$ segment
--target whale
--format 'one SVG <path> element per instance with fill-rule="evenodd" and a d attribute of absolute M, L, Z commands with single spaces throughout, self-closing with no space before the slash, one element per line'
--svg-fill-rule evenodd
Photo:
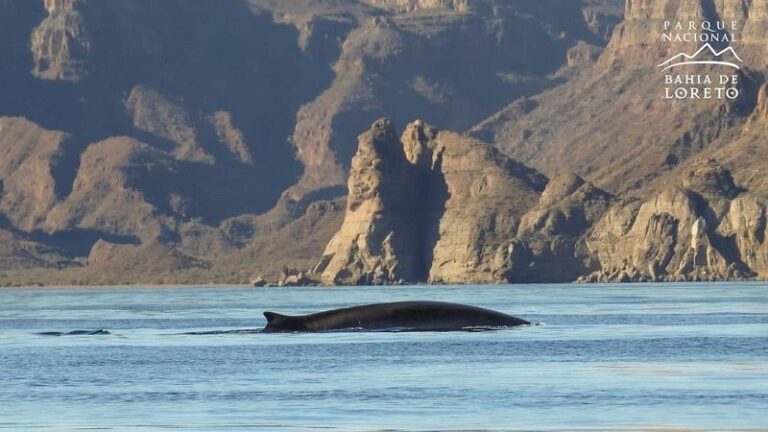
<path fill-rule="evenodd" d="M 107 330 L 99 329 L 97 330 L 75 330 L 67 332 L 55 331 L 50 331 L 37 333 L 38 335 L 45 336 L 72 336 L 95 335 L 107 335 L 112 334 Z"/>
<path fill-rule="evenodd" d="M 402 302 L 378 303 L 330 310 L 306 315 L 294 316 L 285 315 L 270 311 L 263 312 L 268 324 L 260 331 L 264 333 L 285 333 L 339 331 L 466 331 L 499 329 L 531 324 L 527 321 L 501 312 L 479 307 L 461 304 L 433 301 L 404 301 Z"/>

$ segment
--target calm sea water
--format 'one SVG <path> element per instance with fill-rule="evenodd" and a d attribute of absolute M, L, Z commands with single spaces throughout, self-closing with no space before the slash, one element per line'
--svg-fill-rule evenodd
<path fill-rule="evenodd" d="M 254 430 L 258 431 L 565 430 L 654 430 L 684 428 L 711 430 L 768 430 L 768 286 L 764 284 L 650 285 L 545 285 L 440 287 L 237 289 L 178 288 L 148 289 L 0 290 L 0 430 L 88 430 L 92 429 L 138 431 L 174 429 L 200 431 Z M 535 326 L 490 332 L 270 334 L 185 335 L 181 332 L 254 329 L 264 326 L 263 309 L 298 314 L 364 303 L 419 299 L 454 301 L 492 308 L 541 323 Z M 104 328 L 110 335 L 50 337 L 37 332 Z"/>

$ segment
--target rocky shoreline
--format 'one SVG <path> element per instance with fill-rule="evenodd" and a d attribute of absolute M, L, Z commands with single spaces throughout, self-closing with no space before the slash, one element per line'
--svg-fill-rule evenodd
<path fill-rule="evenodd" d="M 361 138 L 349 175 L 349 195 L 343 224 L 327 245 L 320 261 L 309 270 L 284 269 L 273 285 L 379 285 L 412 283 L 449 284 L 539 282 L 677 282 L 757 279 L 768 271 L 768 245 L 766 239 L 766 201 L 735 184 L 730 172 L 713 159 L 699 160 L 675 182 L 646 200 L 620 200 L 571 173 L 550 178 L 511 160 L 479 141 L 435 128 L 420 120 L 408 124 L 399 138 L 390 120 L 380 119 Z M 254 285 L 267 285 L 266 279 L 258 278 Z"/>

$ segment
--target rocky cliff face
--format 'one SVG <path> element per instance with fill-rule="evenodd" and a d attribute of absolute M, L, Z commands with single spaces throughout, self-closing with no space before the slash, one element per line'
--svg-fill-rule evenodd
<path fill-rule="evenodd" d="M 665 281 L 741 279 L 759 275 L 762 270 L 758 257 L 763 246 L 757 234 L 760 217 L 759 205 L 754 197 L 735 185 L 730 173 L 713 160 L 702 160 L 686 173 L 678 184 L 662 191 L 644 202 L 634 202 L 616 205 L 595 227 L 587 242 L 590 250 L 595 253 L 601 265 L 601 270 L 589 276 L 586 280 L 612 280 L 623 281 L 634 280 Z M 748 257 L 749 264 L 743 260 Z"/>
<path fill-rule="evenodd" d="M 659 59 L 665 59 L 682 51 L 691 53 L 701 46 L 702 42 L 697 40 L 677 40 L 673 43 L 660 43 L 665 21 L 669 21 L 673 25 L 680 20 L 687 29 L 691 21 L 698 27 L 704 20 L 713 24 L 714 33 L 727 33 L 732 36 L 730 45 L 734 47 L 749 68 L 762 70 L 766 68 L 765 50 L 768 45 L 764 37 L 764 32 L 768 26 L 768 7 L 765 2 L 757 1 L 748 2 L 684 0 L 627 0 L 625 10 L 625 19 L 614 34 L 608 47 L 606 57 L 600 62 L 604 67 L 617 61 L 627 64 L 643 65 L 652 64 Z M 718 30 L 718 21 L 727 24 L 725 29 Z M 714 45 L 727 46 L 729 42 L 715 41 Z M 737 25 L 734 32 L 730 27 L 734 21 Z"/>
<path fill-rule="evenodd" d="M 653 188 L 660 177 L 705 151 L 726 145 L 742 133 L 742 127 L 754 110 L 757 90 L 763 81 L 765 63 L 763 53 L 768 43 L 764 37 L 757 37 L 754 28 L 764 28 L 765 2 L 706 2 L 695 0 L 627 0 L 625 20 L 615 28 L 610 41 L 596 63 L 562 86 L 528 99 L 522 111 L 519 100 L 472 128 L 471 134 L 496 145 L 512 157 L 553 176 L 564 169 L 583 176 L 600 187 L 618 194 L 645 192 L 649 186 Z M 665 74 L 656 66 L 675 54 L 694 52 L 704 44 L 697 40 L 665 42 L 662 37 L 665 22 L 701 25 L 702 20 L 714 23 L 737 21 L 737 31 L 732 35 L 736 40 L 731 45 L 744 60 L 742 68 L 737 71 L 739 95 L 735 100 L 724 99 L 665 100 Z M 719 73 L 730 73 L 731 69 L 701 66 L 688 71 L 704 74 L 711 72 L 716 81 Z"/>
<path fill-rule="evenodd" d="M 627 0 L 625 20 L 614 30 L 613 37 L 595 65 L 562 87 L 523 102 L 518 101 L 474 128 L 472 134 L 496 143 L 509 154 L 549 174 L 569 168 L 622 197 L 590 231 L 583 245 L 595 271 L 586 280 L 691 280 L 734 279 L 761 276 L 760 203 L 767 180 L 753 161 L 765 154 L 765 145 L 758 131 L 763 123 L 765 52 L 768 41 L 755 33 L 765 28 L 765 2 L 706 2 L 682 0 Z M 665 21 L 685 23 L 736 21 L 738 30 L 729 33 L 735 40 L 730 44 L 744 61 L 739 76 L 739 97 L 735 100 L 664 100 L 662 75 L 655 66 L 675 53 L 696 51 L 704 42 L 691 40 L 664 44 L 661 37 Z M 739 213 L 735 218 L 751 225 L 735 231 L 728 212 Z M 689 66 L 688 73 L 708 74 L 709 69 Z M 719 49 L 729 46 L 727 42 L 716 44 Z"/>
<path fill-rule="evenodd" d="M 66 133 L 46 130 L 22 118 L 0 118 L 0 210 L 8 221 L 20 230 L 31 231 L 38 227 L 57 200 L 54 173 L 67 138 Z"/>
<path fill-rule="evenodd" d="M 535 171 L 513 162 L 473 139 L 439 130 L 418 121 L 408 125 L 399 141 L 389 121 L 379 120 L 361 139 L 350 176 L 350 196 L 344 221 L 315 270 L 322 273 L 321 281 L 328 284 L 378 284 L 412 282 L 449 283 L 556 282 L 579 280 L 595 282 L 738 280 L 765 276 L 768 253 L 766 242 L 766 199 L 737 185 L 730 172 L 713 159 L 697 159 L 669 186 L 645 200 L 620 200 L 573 174 L 563 174 L 548 180 Z"/>
<path fill-rule="evenodd" d="M 569 49 L 577 45 L 602 46 L 621 12 L 616 1 L 607 1 L 608 5 L 591 2 L 557 1 L 545 3 L 538 1 L 392 0 L 371 0 L 362 2 L 374 9 L 359 18 L 359 23 L 342 35 L 335 33 L 330 35 L 343 39 L 338 57 L 333 64 L 334 79 L 329 87 L 299 111 L 292 139 L 306 168 L 299 186 L 293 192 L 342 183 L 350 159 L 355 150 L 353 138 L 370 124 L 372 117 L 388 116 L 401 125 L 417 117 L 449 130 L 464 130 L 501 108 L 513 99 L 538 93 L 557 84 L 558 80 L 551 75 L 567 61 Z M 286 14 L 286 18 L 298 23 L 307 22 L 297 16 Z M 457 62 L 450 60 L 446 53 L 466 61 Z"/>
<path fill-rule="evenodd" d="M 492 267 L 492 258 L 501 243 L 514 233 L 525 210 L 544 185 L 545 180 L 541 175 L 502 156 L 496 150 L 481 143 L 453 133 L 440 131 L 419 120 L 409 124 L 398 140 L 390 120 L 379 120 L 362 138 L 350 172 L 347 210 L 342 227 L 330 243 L 316 271 L 322 273 L 322 281 L 326 283 L 449 282 L 492 282 L 500 280 Z"/>
<path fill-rule="evenodd" d="M 31 236 L 21 232 L 0 228 L 0 268 L 7 269 L 23 269 L 21 270 L 48 269 L 59 270 L 74 266 L 71 260 L 62 250 L 37 240 Z M 6 274 L 0 272 L 0 282 L 10 282 Z"/>
<path fill-rule="evenodd" d="M 395 11 L 402 13 L 407 13 L 422 10 L 443 10 L 463 12 L 469 12 L 473 6 L 471 1 L 466 0 L 366 0 L 367 3 L 375 7 Z"/>
<path fill-rule="evenodd" d="M 353 158 L 348 184 L 347 211 L 341 228 L 327 246 L 320 264 L 316 267 L 315 272 L 321 272 L 323 282 L 330 284 L 380 284 L 422 280 L 424 275 L 420 268 L 418 233 L 411 215 L 419 197 L 412 193 L 415 178 L 405 157 L 402 146 L 390 121 L 383 118 L 372 125 L 372 129 L 360 136 L 358 150 Z"/>
<path fill-rule="evenodd" d="M 749 193 L 745 193 L 731 201 L 729 209 L 717 229 L 717 234 L 729 240 L 731 251 L 738 252 L 738 263 L 743 264 L 753 273 L 764 279 L 768 274 L 768 245 L 766 245 L 766 199 L 761 196 Z"/>
<path fill-rule="evenodd" d="M 44 0 L 44 6 L 48 15 L 32 33 L 30 46 L 34 61 L 33 73 L 39 78 L 53 80 L 62 80 L 76 82 L 84 78 L 87 74 L 86 61 L 91 49 L 92 41 L 84 18 L 79 9 L 86 0 Z"/>
<path fill-rule="evenodd" d="M 502 248 L 496 258 L 505 280 L 517 282 L 549 282 L 574 280 L 585 273 L 599 268 L 600 264 L 585 246 L 585 237 L 603 216 L 615 199 L 606 192 L 595 187 L 574 174 L 561 174 L 554 177 L 549 181 L 536 206 L 525 214 L 519 227 L 515 238 L 508 241 L 506 248 Z"/>
<path fill-rule="evenodd" d="M 0 154 L 0 270 L 47 268 L 52 282 L 112 282 L 149 281 L 248 280 L 256 273 L 272 278 L 283 265 L 315 270 L 324 283 L 475 282 L 602 280 L 665 280 L 766 277 L 765 231 L 768 88 L 766 84 L 768 9 L 765 1 L 623 0 L 345 0 L 330 2 L 289 2 L 274 0 L 218 0 L 146 2 L 78 0 L 0 1 Z M 738 21 L 737 38 L 730 45 L 744 62 L 738 72 L 740 96 L 734 100 L 667 101 L 660 97 L 664 84 L 657 65 L 674 53 L 698 49 L 699 42 L 659 43 L 663 21 Z M 355 143 L 355 137 L 382 115 L 394 120 L 378 122 Z M 408 124 L 399 137 L 393 126 L 417 118 L 426 120 Z M 22 284 L 26 269 L 10 276 Z"/>
<path fill-rule="evenodd" d="M 433 249 L 429 281 L 435 283 L 449 283 L 455 281 L 482 283 L 489 283 L 501 280 L 493 264 L 493 258 L 500 246 L 515 233 L 522 217 L 546 184 L 546 179 L 541 174 L 503 156 L 495 149 L 487 147 L 482 143 L 451 132 L 440 132 L 433 142 L 431 152 L 426 153 L 427 161 L 431 161 L 434 172 L 445 185 L 443 213 L 439 220 L 438 237 Z"/>
<path fill-rule="evenodd" d="M 520 96 L 536 94 L 561 82 L 553 73 L 564 65 L 573 71 L 591 64 L 621 14 L 621 0 L 481 1 L 447 0 L 345 0 L 333 2 L 290 2 L 271 0 L 217 0 L 148 2 L 79 0 L 0 1 L 0 153 L 0 217 L 16 245 L 29 241 L 52 249 L 73 272 L 49 275 L 60 283 L 89 281 L 109 282 L 109 267 L 116 282 L 128 282 L 150 258 L 159 264 L 142 272 L 164 280 L 211 275 L 226 281 L 247 281 L 253 273 L 274 274 L 273 263 L 304 267 L 318 257 L 342 220 L 348 169 L 356 151 L 354 138 L 376 118 L 390 114 L 398 124 L 420 116 L 442 127 L 463 130 Z M 437 213 L 459 211 L 461 201 L 443 208 L 446 198 L 420 204 L 421 225 L 430 227 L 420 245 L 436 242 L 440 229 Z M 386 280 L 427 278 L 431 257 L 406 276 L 387 276 Z M 425 168 L 413 171 L 414 183 L 436 178 Z M 475 253 L 484 262 L 499 239 L 477 239 L 494 245 Z M 445 185 L 429 182 L 426 188 L 446 195 Z M 465 243 L 475 236 L 471 231 L 450 241 Z M 484 225 L 497 223 L 488 208 Z M 276 241 L 290 242 L 281 249 L 271 244 Z M 445 57 L 446 49 L 462 62 Z M 447 255 L 445 269 L 454 267 Z"/>
<path fill-rule="evenodd" d="M 327 247 L 323 258 L 316 268 L 324 283 L 382 283 L 403 282 L 458 283 L 489 283 L 538 280 L 554 281 L 571 280 L 601 266 L 584 245 L 585 236 L 606 211 L 614 198 L 574 175 L 561 175 L 549 181 L 536 171 L 508 159 L 492 148 L 465 136 L 446 131 L 440 131 L 420 121 L 409 124 L 398 141 L 388 120 L 379 120 L 361 139 L 350 174 L 348 207 L 342 227 Z"/>

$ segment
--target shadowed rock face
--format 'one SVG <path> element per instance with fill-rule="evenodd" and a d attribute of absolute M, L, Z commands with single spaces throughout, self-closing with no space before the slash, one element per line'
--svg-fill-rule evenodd
<path fill-rule="evenodd" d="M 69 133 L 71 144 L 61 156 L 56 174 L 57 189 L 63 196 L 71 192 L 81 156 L 91 144 L 116 136 L 130 136 L 187 162 L 178 168 L 195 183 L 194 173 L 204 173 L 206 179 L 197 183 L 197 196 L 185 196 L 196 216 L 212 224 L 238 214 L 266 212 L 302 172 L 287 138 L 291 133 L 297 110 L 331 80 L 329 66 L 308 58 L 297 44 L 298 31 L 288 25 L 275 23 L 271 16 L 254 14 L 245 1 L 155 2 L 104 2 L 84 0 L 48 0 L 28 3 L 36 5 L 38 11 L 13 5 L 1 8 L 2 14 L 32 25 L 25 29 L 22 25 L 3 26 L 3 38 L 26 37 L 17 43 L 27 49 L 27 58 L 1 70 L 0 84 L 9 78 L 0 107 L 0 114 L 20 115 L 45 128 Z"/>
<path fill-rule="evenodd" d="M 568 50 L 581 42 L 590 46 L 605 45 L 605 37 L 621 13 L 593 2 L 567 1 L 391 1 L 366 0 L 362 3 L 372 6 L 344 38 L 338 58 L 333 63 L 334 79 L 331 85 L 300 110 L 292 138 L 306 167 L 299 186 L 312 188 L 322 185 L 341 183 L 355 149 L 355 137 L 377 117 L 386 116 L 398 124 L 405 124 L 414 118 L 419 118 L 446 129 L 462 131 L 519 97 L 538 93 L 561 83 L 561 78 L 550 76 L 567 62 Z"/>
<path fill-rule="evenodd" d="M 600 267 L 598 263 L 585 247 L 584 238 L 594 224 L 601 219 L 614 200 L 613 196 L 595 187 L 574 174 L 562 174 L 552 178 L 539 199 L 539 203 L 525 214 L 518 229 L 516 238 L 511 240 L 499 250 L 496 259 L 505 280 L 517 282 L 550 282 L 574 280 L 581 275 Z"/>
<path fill-rule="evenodd" d="M 526 210 L 530 208 L 546 183 L 546 178 L 534 170 L 509 159 L 493 148 L 486 147 L 480 142 L 452 132 L 439 132 L 432 151 L 435 172 L 443 178 L 447 187 L 447 198 L 444 205 L 445 209 L 439 221 L 438 239 L 434 247 L 429 281 L 436 283 L 446 283 L 457 280 L 480 283 L 492 282 L 500 280 L 493 267 L 493 257 L 500 245 L 514 234 Z"/>
<path fill-rule="evenodd" d="M 37 77 L 43 79 L 77 82 L 88 76 L 86 64 L 91 47 L 92 38 L 89 32 L 84 18 L 80 12 L 80 8 L 85 2 L 81 0 L 44 0 L 44 6 L 49 15 L 35 29 L 32 34 L 30 46 L 33 55 L 35 67 L 32 72 Z"/>
<path fill-rule="evenodd" d="M 14 225 L 22 230 L 31 231 L 37 228 L 57 201 L 54 172 L 68 137 L 66 133 L 46 130 L 24 118 L 0 118 L 0 177 L 2 184 L 0 191 L 0 212 Z"/>
<path fill-rule="evenodd" d="M 58 269 L 72 266 L 71 260 L 62 250 L 34 240 L 32 236 L 13 230 L 6 229 L 4 221 L 0 221 L 0 268 L 9 269 L 15 268 L 26 269 Z"/>

